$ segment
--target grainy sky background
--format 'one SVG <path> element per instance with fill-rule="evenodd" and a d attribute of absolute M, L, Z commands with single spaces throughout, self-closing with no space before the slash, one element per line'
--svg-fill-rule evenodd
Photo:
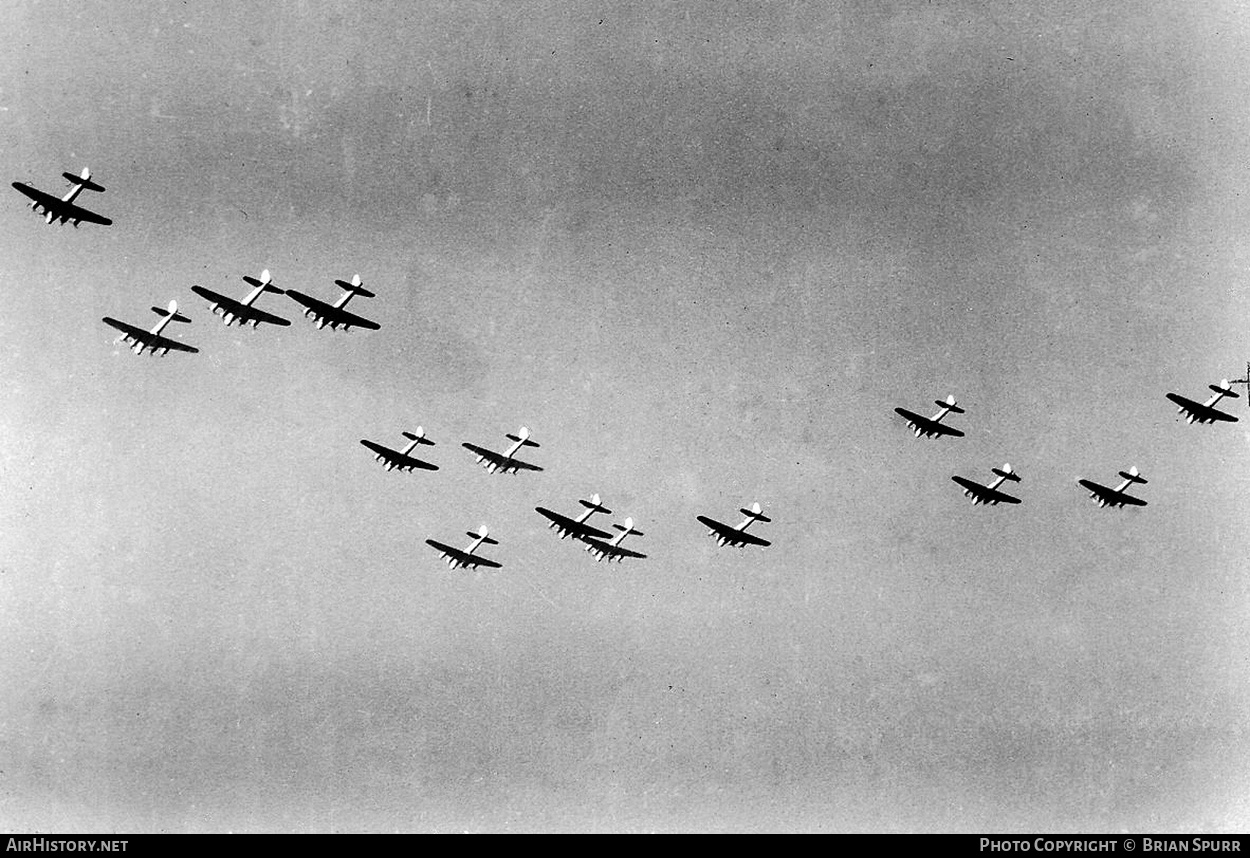
<path fill-rule="evenodd" d="M 46 227 L 6 188 L 0 329 L 0 826 L 10 830 L 311 831 L 755 830 L 1244 831 L 1250 823 L 1249 412 L 1235 426 L 1186 426 L 1163 397 L 1243 374 L 1250 347 L 1247 74 L 1250 10 L 1231 2 L 1025 3 L 8 3 L 0 68 L 3 176 L 60 192 L 59 172 L 89 165 L 108 193 L 83 196 L 115 226 Z M 377 333 L 316 331 L 282 295 L 259 303 L 294 320 L 290 328 L 226 329 L 189 290 L 195 282 L 237 296 L 264 266 L 280 286 L 334 298 L 333 280 L 359 273 L 379 297 L 352 305 L 384 326 Z M 546 530 L 535 504 L 572 512 L 593 491 L 647 533 L 628 543 L 650 557 L 607 568 Z M 172 297 L 195 322 L 169 329 L 202 353 L 141 360 L 114 345 L 103 314 L 146 326 Z M 731 522 L 755 499 L 772 515 L 769 550 L 719 550 L 693 519 L 701 512 Z M 523 423 L 533 429 L 542 474 L 489 476 L 459 442 L 499 445 Z M 449 573 L 423 540 L 459 541 L 482 522 L 491 526 L 502 571 Z M 924 410 L 950 392 L 966 407 L 963 440 L 917 441 L 891 409 Z M 1149 478 L 1142 511 L 1098 510 L 1073 483 L 1080 475 L 1107 482 L 1133 463 Z M 949 476 L 985 477 L 1006 460 L 1024 477 L 1019 508 L 971 508 Z M 422 423 L 437 473 L 387 474 L 357 441 L 394 442 Z"/>

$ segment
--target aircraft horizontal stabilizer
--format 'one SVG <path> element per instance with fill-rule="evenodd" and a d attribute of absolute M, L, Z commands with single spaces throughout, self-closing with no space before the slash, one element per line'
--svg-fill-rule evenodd
<path fill-rule="evenodd" d="M 167 310 L 159 307 L 154 306 L 150 309 L 158 315 L 164 317 L 171 317 L 171 321 L 186 323 L 190 323 L 192 320 L 178 312 L 175 308 L 171 310 Z"/>
<path fill-rule="evenodd" d="M 1221 394 L 1225 397 L 1232 398 L 1240 398 L 1240 395 L 1231 390 L 1231 384 L 1225 379 L 1223 386 L 1217 385 L 1209 385 L 1209 388 L 1213 391 Z"/>
<path fill-rule="evenodd" d="M 72 183 L 81 186 L 85 189 L 103 193 L 106 189 L 102 186 L 90 180 L 90 174 L 88 170 L 84 170 L 81 176 L 75 175 L 69 172 L 64 172 L 63 177 Z"/>
<path fill-rule="evenodd" d="M 1120 471 L 1118 476 L 1136 483 L 1146 484 L 1148 482 L 1145 478 L 1140 476 L 1135 466 L 1128 471 Z"/>
<path fill-rule="evenodd" d="M 376 294 L 360 286 L 360 277 L 356 276 L 351 283 L 341 280 L 336 279 L 334 282 L 340 287 L 345 290 L 352 291 L 363 297 L 370 298 L 376 297 Z"/>
<path fill-rule="evenodd" d="M 535 447 L 540 447 L 540 444 L 529 439 L 528 435 L 520 436 L 508 433 L 506 437 L 510 440 L 517 442 L 524 446 Z"/>
<path fill-rule="evenodd" d="M 612 511 L 602 504 L 599 495 L 595 493 L 589 501 L 583 499 L 578 501 L 585 508 L 611 515 Z"/>
<path fill-rule="evenodd" d="M 430 445 L 435 445 L 435 442 L 426 438 L 423 428 L 419 426 L 414 434 L 403 430 L 402 435 L 409 440 L 418 442 L 419 444 Z"/>
<path fill-rule="evenodd" d="M 479 532 L 470 531 L 466 531 L 466 535 L 474 539 L 481 539 L 482 543 L 485 544 L 495 545 L 499 544 L 497 540 Z"/>
<path fill-rule="evenodd" d="M 263 287 L 264 292 L 279 294 L 285 294 L 285 290 L 275 286 L 271 283 L 266 271 L 266 275 L 259 280 L 253 277 L 246 275 L 242 278 L 245 282 L 254 287 Z"/>

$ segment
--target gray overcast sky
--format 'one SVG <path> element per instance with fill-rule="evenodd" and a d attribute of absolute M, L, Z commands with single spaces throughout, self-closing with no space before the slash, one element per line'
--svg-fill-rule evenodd
<path fill-rule="evenodd" d="M 0 825 L 11 830 L 747 830 L 1244 831 L 1250 824 L 1250 584 L 1244 536 L 1250 498 L 1250 420 L 1217 428 L 1180 423 L 1164 392 L 1200 397 L 1220 377 L 1241 377 L 1248 357 L 1247 11 L 1234 3 L 310 3 L 11 3 L 0 69 L 3 176 L 59 192 L 61 171 L 89 166 L 108 191 L 82 200 L 116 225 L 47 228 L 11 189 L 0 214 L 5 311 L 0 317 Z M 378 333 L 316 331 L 284 296 L 263 295 L 260 306 L 294 319 L 291 328 L 226 329 L 189 290 L 196 283 L 236 296 L 266 266 L 279 286 L 329 298 L 355 272 L 379 297 L 352 306 L 383 325 Z M 593 491 L 646 533 L 627 542 L 649 558 L 606 568 L 546 529 L 535 504 L 572 512 Z M 195 322 L 171 330 L 202 353 L 141 360 L 114 345 L 104 314 L 147 326 L 172 297 Z M 498 446 L 523 423 L 533 429 L 542 474 L 486 475 L 460 442 Z M 502 571 L 449 573 L 423 540 L 450 540 L 488 523 Z M 769 550 L 719 550 L 694 515 L 735 522 L 754 499 L 771 514 Z M 1078 476 L 1107 482 L 1135 463 L 1149 480 L 1144 510 L 1098 510 L 1073 483 Z M 971 508 L 949 476 L 983 478 L 1007 460 L 1022 474 L 1019 508 Z M 421 423 L 437 473 L 385 473 L 356 442 L 395 443 Z M 949 392 L 961 401 L 963 440 L 916 441 L 892 408 L 926 411 Z"/>

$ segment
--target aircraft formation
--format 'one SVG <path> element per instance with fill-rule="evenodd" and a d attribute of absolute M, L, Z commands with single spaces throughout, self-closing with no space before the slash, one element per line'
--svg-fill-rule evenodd
<path fill-rule="evenodd" d="M 291 321 L 257 305 L 263 294 L 286 295 L 300 305 L 304 314 L 319 328 L 379 330 L 380 324 L 345 309 L 352 297 L 375 298 L 375 293 L 366 289 L 358 273 L 350 281 L 334 280 L 344 293 L 333 303 L 275 285 L 270 270 L 264 269 L 258 277 L 242 276 L 250 291 L 242 298 L 231 297 L 197 284 L 190 288 L 224 324 L 258 328 L 263 324 L 287 328 Z M 595 493 L 590 500 L 579 501 L 586 510 L 574 519 L 541 506 L 534 508 L 563 539 L 571 537 L 598 561 L 619 562 L 625 559 L 646 559 L 646 554 L 622 546 L 627 536 L 643 536 L 631 516 L 611 525 L 615 533 L 588 525 L 589 516 L 597 513 L 612 514 Z M 126 344 L 136 355 L 166 356 L 172 350 L 196 355 L 200 349 L 164 334 L 169 322 L 190 323 L 191 319 L 180 311 L 177 300 L 170 300 L 166 308 L 151 307 L 161 319 L 149 330 L 108 316 L 102 322 L 121 332 L 114 342 Z M 91 180 L 91 170 L 84 168 L 80 176 L 65 172 L 72 187 L 61 199 L 16 181 L 12 187 L 33 200 L 30 207 L 46 215 L 44 222 L 112 224 L 112 220 L 73 204 L 83 189 L 104 192 L 104 187 Z M 516 475 L 521 472 L 542 472 L 544 468 L 518 456 L 524 448 L 541 448 L 525 426 L 505 436 L 511 443 L 500 452 L 468 441 L 461 444 L 488 473 Z M 400 450 L 367 438 L 359 441 L 387 471 L 438 471 L 440 466 L 412 455 L 419 446 L 436 446 L 420 425 L 414 432 L 402 431 L 407 442 Z M 482 547 L 498 545 L 485 524 L 475 531 L 465 533 L 472 540 L 463 550 L 432 538 L 425 540 L 452 569 L 503 568 L 501 563 L 477 553 Z M 721 546 L 770 545 L 768 541 L 744 533 L 746 525 L 754 521 L 770 522 L 757 502 L 747 512 L 747 521 L 735 528 L 702 516 L 696 517 L 718 537 Z"/>
<path fill-rule="evenodd" d="M 1250 384 L 1250 365 L 1247 365 L 1247 378 L 1234 381 L 1223 379 L 1219 385 L 1208 385 L 1216 395 L 1201 403 L 1175 393 L 1168 392 L 1165 397 L 1178 406 L 1178 413 L 1184 415 L 1189 423 L 1213 424 L 1220 422 L 1238 422 L 1238 417 L 1219 410 L 1216 406 L 1224 398 L 1239 398 L 1239 394 L 1232 391 L 1232 383 Z M 1023 481 L 1008 462 L 1000 468 L 992 468 L 995 479 L 985 485 L 955 474 L 950 478 L 963 489 L 963 493 L 976 505 L 1020 504 L 1021 500 L 1000 489 L 1005 481 L 1019 482 Z M 964 437 L 964 432 L 941 422 L 949 414 L 965 414 L 965 410 L 959 407 L 953 395 L 948 395 L 945 400 L 934 400 L 941 409 L 930 418 L 901 407 L 894 410 L 907 421 L 910 429 L 917 438 Z M 1077 480 L 1078 485 L 1089 492 L 1089 497 L 1102 508 L 1109 507 L 1146 506 L 1148 502 L 1128 493 L 1130 486 L 1148 482 L 1134 465 L 1127 471 L 1118 472 L 1123 481 L 1114 488 L 1083 478 Z"/>
<path fill-rule="evenodd" d="M 345 309 L 352 297 L 377 297 L 364 287 L 359 273 L 349 281 L 333 280 L 344 292 L 334 303 L 276 286 L 267 268 L 258 277 L 242 276 L 250 291 L 240 300 L 196 284 L 190 287 L 226 325 L 289 327 L 290 321 L 256 305 L 264 293 L 290 296 L 317 328 L 379 330 L 381 325 Z M 578 501 L 586 510 L 574 518 L 540 506 L 534 508 L 563 539 L 572 538 L 598 561 L 619 562 L 625 559 L 645 559 L 647 555 L 622 546 L 628 535 L 643 536 L 631 516 L 611 525 L 616 535 L 587 523 L 593 514 L 613 514 L 596 493 L 591 499 Z M 63 173 L 72 187 L 60 198 L 16 181 L 11 185 L 31 200 L 30 207 L 44 216 L 45 223 L 92 223 L 109 226 L 113 220 L 78 206 L 75 201 L 83 190 L 102 192 L 106 189 L 91 179 L 91 171 L 85 167 L 79 175 Z M 172 299 L 165 308 L 151 307 L 160 320 L 149 330 L 106 316 L 102 322 L 122 333 L 115 342 L 126 344 L 136 354 L 165 355 L 172 351 L 196 354 L 200 349 L 163 334 L 170 322 L 191 323 Z M 489 473 L 543 472 L 543 467 L 518 457 L 524 448 L 540 448 L 525 426 L 505 437 L 512 443 L 501 452 L 469 442 L 462 444 Z M 768 547 L 772 543 L 746 530 L 755 522 L 771 523 L 758 502 L 740 510 L 746 519 L 733 526 L 701 514 L 695 517 L 720 547 Z M 1201 402 L 1171 392 L 1166 395 L 1189 423 L 1215 424 L 1239 419 L 1217 407 L 1222 398 L 1238 398 L 1231 384 L 1250 384 L 1250 365 L 1245 378 L 1209 386 L 1215 395 Z M 366 438 L 359 441 L 389 471 L 439 470 L 439 466 L 411 455 L 418 446 L 435 446 L 419 425 L 415 432 L 401 432 L 408 443 L 400 450 Z M 1021 483 L 1022 479 L 1009 463 L 991 469 L 995 478 L 984 484 L 958 474 L 950 477 L 976 506 L 1019 505 L 1022 500 L 1002 490 L 1005 482 Z M 966 414 L 952 395 L 934 401 L 940 410 L 928 417 L 902 407 L 894 408 L 917 438 L 961 438 L 965 432 L 943 421 L 949 416 Z M 452 569 L 503 568 L 501 563 L 478 554 L 479 548 L 500 544 L 484 525 L 466 534 L 473 540 L 464 550 L 433 539 L 425 540 Z M 1114 488 L 1083 478 L 1076 481 L 1100 507 L 1146 506 L 1147 502 L 1128 493 L 1129 487 L 1148 483 L 1135 466 L 1118 473 L 1123 481 Z"/>

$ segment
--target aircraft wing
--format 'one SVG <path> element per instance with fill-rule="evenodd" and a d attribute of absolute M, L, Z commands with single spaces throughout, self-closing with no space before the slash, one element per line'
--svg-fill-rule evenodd
<path fill-rule="evenodd" d="M 498 470 L 519 470 L 542 471 L 542 467 L 515 459 L 508 459 L 504 455 L 464 441 L 462 446 L 474 453 L 483 460 L 492 463 Z"/>
<path fill-rule="evenodd" d="M 257 321 L 263 322 L 280 326 L 289 326 L 291 321 L 258 309 L 199 285 L 192 285 L 192 291 L 196 294 L 215 304 L 225 312 L 230 314 L 243 323 Z"/>
<path fill-rule="evenodd" d="M 70 203 L 68 203 L 53 195 L 36 189 L 20 182 L 13 182 L 12 186 L 21 193 L 34 200 L 47 211 L 53 212 L 56 218 L 65 217 L 70 220 L 85 221 L 102 225 L 111 225 L 113 220 Z"/>
<path fill-rule="evenodd" d="M 377 454 L 390 459 L 395 459 L 400 455 L 397 451 L 366 439 L 361 439 L 360 443 Z"/>
<path fill-rule="evenodd" d="M 465 442 L 461 446 L 480 456 L 487 460 L 501 464 L 505 459 L 499 454 L 476 445 Z"/>
<path fill-rule="evenodd" d="M 44 206 L 52 206 L 61 202 L 59 198 L 20 182 L 13 182 L 12 185 L 15 189 Z"/>
<path fill-rule="evenodd" d="M 731 544 L 738 545 L 752 544 L 764 547 L 770 546 L 771 542 L 743 531 L 738 530 L 728 525 L 705 516 L 696 516 L 699 521 Z"/>
<path fill-rule="evenodd" d="M 627 557 L 641 559 L 645 559 L 647 555 L 635 551 L 618 546 L 612 546 L 604 544 L 602 547 L 608 554 L 614 557 Z"/>
<path fill-rule="evenodd" d="M 147 341 L 151 335 L 150 332 L 137 327 L 117 320 L 110 317 L 103 317 L 103 322 L 120 331 L 140 341 Z"/>
<path fill-rule="evenodd" d="M 413 457 L 366 439 L 361 439 L 360 443 L 389 462 L 399 466 L 410 468 L 419 468 L 429 470 L 439 470 L 438 466 Z"/>
<path fill-rule="evenodd" d="M 611 538 L 610 534 L 584 523 L 542 507 L 535 507 L 536 511 L 551 521 L 553 525 L 559 528 L 562 535 L 566 532 L 578 539 L 585 539 L 590 538 L 607 540 Z"/>
<path fill-rule="evenodd" d="M 501 564 L 495 561 L 487 559 L 447 545 L 432 539 L 427 539 L 425 543 L 464 566 L 471 567 L 501 568 Z"/>
<path fill-rule="evenodd" d="M 965 434 L 960 430 L 953 428 L 942 423 L 900 407 L 895 409 L 896 413 L 903 417 L 923 434 L 938 435 L 946 435 L 954 437 L 961 437 Z"/>
<path fill-rule="evenodd" d="M 965 489 L 972 497 L 977 498 L 983 503 L 1004 503 L 1017 504 L 1021 502 L 1019 499 L 998 490 L 992 489 L 985 485 L 961 476 L 952 476 L 951 479 Z"/>
<path fill-rule="evenodd" d="M 1182 412 L 1191 415 L 1191 419 L 1203 423 L 1219 421 L 1230 422 L 1238 422 L 1238 418 L 1212 407 L 1173 393 L 1167 393 L 1166 397 L 1181 408 Z"/>
<path fill-rule="evenodd" d="M 110 225 L 113 223 L 111 219 L 98 214 L 70 203 L 60 202 L 61 214 L 67 215 L 69 219 L 94 223 L 101 225 Z"/>
<path fill-rule="evenodd" d="M 373 330 L 381 328 L 379 324 L 341 308 L 337 308 L 327 302 L 317 299 L 294 290 L 287 290 L 286 294 L 310 310 L 320 319 L 333 325 L 340 325 L 346 327 L 358 327 Z"/>
<path fill-rule="evenodd" d="M 1143 500 L 1091 481 L 1086 479 L 1079 479 L 1078 484 L 1093 493 L 1108 505 L 1115 506 L 1131 505 L 1136 506 L 1144 506 L 1148 503 Z"/>
<path fill-rule="evenodd" d="M 645 559 L 647 555 L 596 539 L 586 539 L 587 549 L 601 558 L 616 559 L 628 557 L 630 558 Z"/>
<path fill-rule="evenodd" d="M 712 530 L 723 536 L 731 536 L 737 533 L 736 529 L 708 517 L 700 515 L 697 520 Z"/>
<path fill-rule="evenodd" d="M 199 349 L 174 340 L 159 335 L 155 336 L 149 335 L 149 346 L 155 348 L 175 350 L 191 353 L 198 353 Z"/>
<path fill-rule="evenodd" d="M 771 542 L 749 533 L 737 530 L 735 540 L 741 544 L 747 544 L 765 547 L 770 546 Z"/>
<path fill-rule="evenodd" d="M 198 353 L 199 349 L 160 335 L 155 335 L 143 329 L 117 320 L 110 317 L 102 317 L 105 323 L 129 336 L 129 337 L 151 349 L 164 349 L 181 351 L 191 353 Z"/>

